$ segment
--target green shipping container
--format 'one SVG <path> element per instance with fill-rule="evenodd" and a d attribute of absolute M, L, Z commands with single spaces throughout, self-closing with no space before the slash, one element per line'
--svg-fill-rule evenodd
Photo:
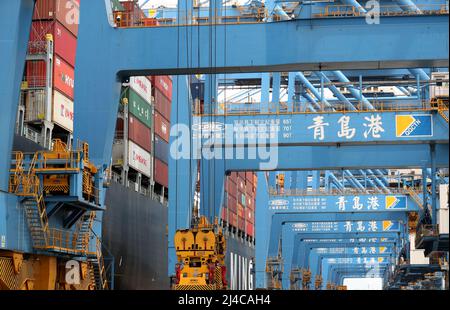
<path fill-rule="evenodd" d="M 141 121 L 145 125 L 150 128 L 152 127 L 152 120 L 151 105 L 130 88 L 127 88 L 123 93 L 122 98 L 128 98 L 128 108 L 129 112 Z"/>
<path fill-rule="evenodd" d="M 111 3 L 112 11 L 123 11 L 125 10 L 123 6 L 120 4 L 119 0 L 111 0 Z"/>

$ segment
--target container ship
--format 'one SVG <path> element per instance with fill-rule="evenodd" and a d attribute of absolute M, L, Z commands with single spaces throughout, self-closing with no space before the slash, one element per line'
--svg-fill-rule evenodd
<path fill-rule="evenodd" d="M 114 269 L 114 289 L 132 290 L 137 289 L 170 289 L 170 278 L 167 273 L 168 267 L 167 247 L 168 243 L 168 177 L 170 118 L 172 90 L 171 76 L 136 76 L 123 83 L 115 133 L 111 163 L 108 172 L 108 187 L 105 200 L 106 210 L 98 213 L 102 218 L 103 256 L 113 258 Z M 51 148 L 53 139 L 60 139 L 70 146 L 74 145 L 73 137 L 74 93 L 78 23 L 79 0 L 37 0 L 33 17 L 16 125 L 14 149 L 27 152 Z M 255 249 L 254 222 L 257 179 L 253 172 L 234 172 L 226 178 L 224 202 L 220 222 L 227 240 L 226 263 L 229 289 L 252 289 L 254 282 L 253 266 Z M 129 18 L 121 23 L 133 23 L 133 17 L 145 15 L 135 1 L 123 1 L 111 0 L 113 12 L 125 12 Z M 193 100 L 202 104 L 204 95 L 200 90 L 201 80 L 192 85 Z"/>

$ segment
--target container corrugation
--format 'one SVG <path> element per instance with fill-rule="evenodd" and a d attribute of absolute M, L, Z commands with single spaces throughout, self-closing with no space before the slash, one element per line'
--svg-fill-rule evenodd
<path fill-rule="evenodd" d="M 130 77 L 130 87 L 147 102 L 151 105 L 152 93 L 152 88 L 150 80 L 147 77 L 143 76 L 137 76 L 133 77 Z"/>
<path fill-rule="evenodd" d="M 53 104 L 52 119 L 55 123 L 64 128 L 70 132 L 73 132 L 74 108 L 74 102 L 65 96 L 61 93 L 55 90 L 53 93 Z"/>
<path fill-rule="evenodd" d="M 252 223 L 247 222 L 246 225 L 246 231 L 245 231 L 247 235 L 254 237 L 255 233 L 254 235 L 254 224 Z"/>
<path fill-rule="evenodd" d="M 238 226 L 238 219 L 237 214 L 230 209 L 229 210 L 228 214 L 229 220 L 229 224 L 232 226 L 237 228 Z"/>
<path fill-rule="evenodd" d="M 245 218 L 247 222 L 254 223 L 254 210 L 251 210 L 247 208 L 244 212 L 245 212 Z"/>
<path fill-rule="evenodd" d="M 242 171 L 238 172 L 238 174 L 239 178 L 245 181 L 246 173 L 247 172 L 243 171 L 245 172 Z"/>
<path fill-rule="evenodd" d="M 230 177 L 235 183 L 237 183 L 237 179 L 238 173 L 236 172 L 231 172 Z"/>
<path fill-rule="evenodd" d="M 28 49 L 28 54 L 40 54 L 45 53 L 47 48 L 46 37 L 47 34 L 52 34 L 53 38 L 54 53 L 58 55 L 62 59 L 67 62 L 70 66 L 74 67 L 76 54 L 77 42 L 77 38 L 60 23 L 57 21 L 34 21 L 31 28 Z"/>
<path fill-rule="evenodd" d="M 78 32 L 79 20 L 79 0 L 36 0 L 35 10 L 33 16 L 33 21 L 44 20 L 57 20 L 74 35 L 77 36 Z"/>
<path fill-rule="evenodd" d="M 253 183 L 253 177 L 254 173 L 250 171 L 251 172 L 246 171 L 248 172 L 245 172 L 246 177 L 246 181 L 251 182 L 249 183 Z"/>
<path fill-rule="evenodd" d="M 245 186 L 246 188 L 246 194 L 252 196 L 250 195 L 254 195 L 255 191 L 255 187 L 254 187 L 253 183 L 247 182 Z"/>
<path fill-rule="evenodd" d="M 135 169 L 141 173 L 147 176 L 151 176 L 151 170 L 152 162 L 150 153 L 149 153 L 139 146 L 132 141 L 128 141 L 128 146 L 129 150 L 128 157 L 128 162 L 129 166 Z"/>
<path fill-rule="evenodd" d="M 168 164 L 169 158 L 169 144 L 160 137 L 159 136 L 155 134 L 154 139 L 154 154 L 155 158 L 156 158 L 167 164 Z"/>
<path fill-rule="evenodd" d="M 251 210 L 254 210 L 255 203 L 255 199 L 256 200 L 254 196 L 252 197 L 247 197 L 247 208 Z"/>
<path fill-rule="evenodd" d="M 25 121 L 32 121 L 41 120 L 45 118 L 46 101 L 46 95 L 45 90 L 27 90 L 25 97 Z"/>
<path fill-rule="evenodd" d="M 238 214 L 238 229 L 244 232 L 245 232 L 245 227 L 246 221 L 245 223 L 245 218 L 241 217 Z"/>
<path fill-rule="evenodd" d="M 46 62 L 41 60 L 37 61 L 32 60 L 34 61 L 27 61 L 26 64 L 26 71 L 25 80 L 28 84 L 28 88 L 41 88 L 46 86 Z"/>
<path fill-rule="evenodd" d="M 226 187 L 228 194 L 234 197 L 236 197 L 237 193 L 237 188 L 236 184 L 229 179 L 227 179 L 226 183 Z"/>
<path fill-rule="evenodd" d="M 53 78 L 54 88 L 61 92 L 66 96 L 73 100 L 74 94 L 74 68 L 68 64 L 59 57 L 55 55 L 54 62 L 54 71 Z"/>
<path fill-rule="evenodd" d="M 238 189 L 238 193 L 237 202 L 244 206 L 246 206 L 246 196 L 244 192 L 240 192 Z"/>
<path fill-rule="evenodd" d="M 239 217 L 245 217 L 244 211 L 244 207 L 239 203 L 237 203 L 237 213 Z"/>
<path fill-rule="evenodd" d="M 163 139 L 167 142 L 169 142 L 170 134 L 170 122 L 164 118 L 161 114 L 156 111 L 155 110 L 154 117 L 154 128 L 155 134 L 157 134 Z"/>
<path fill-rule="evenodd" d="M 228 194 L 227 204 L 227 208 L 231 211 L 235 213 L 237 212 L 237 203 L 236 198 Z"/>
<path fill-rule="evenodd" d="M 170 121 L 171 105 L 171 100 L 164 96 L 161 91 L 155 88 L 154 89 L 154 106 L 155 110 L 159 112 L 164 118 Z"/>
<path fill-rule="evenodd" d="M 154 181 L 166 187 L 168 187 L 168 165 L 164 163 L 158 159 L 155 158 L 154 169 Z"/>
<path fill-rule="evenodd" d="M 159 90 L 162 94 L 164 96 L 170 101 L 171 101 L 172 97 L 172 81 L 170 77 L 168 76 L 152 76 L 152 82 L 155 88 L 155 90 Z"/>
<path fill-rule="evenodd" d="M 123 97 L 126 97 L 128 100 L 128 108 L 130 113 L 135 116 L 146 126 L 150 128 L 152 127 L 152 116 L 151 107 L 149 103 L 147 102 L 132 89 L 128 87 L 123 93 Z"/>
<path fill-rule="evenodd" d="M 117 118 L 116 122 L 115 137 L 116 140 L 123 140 L 124 138 L 124 122 L 123 118 Z"/>
<path fill-rule="evenodd" d="M 135 117 L 131 115 L 129 115 L 129 119 L 128 136 L 130 140 L 131 140 L 148 152 L 151 152 L 151 132 L 150 128 L 147 127 Z"/>
<path fill-rule="evenodd" d="M 245 176 L 244 178 L 238 177 L 237 180 L 238 189 L 243 192 L 245 191 Z"/>

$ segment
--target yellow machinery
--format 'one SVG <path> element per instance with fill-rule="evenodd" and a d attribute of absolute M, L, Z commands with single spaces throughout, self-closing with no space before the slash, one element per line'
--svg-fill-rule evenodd
<path fill-rule="evenodd" d="M 339 290 L 347 290 L 347 286 L 343 285 L 339 285 L 334 289 Z"/>
<path fill-rule="evenodd" d="M 321 276 L 322 275 L 316 275 L 315 282 L 315 290 L 321 290 L 322 286 L 322 282 L 323 280 Z"/>
<path fill-rule="evenodd" d="M 279 257 L 270 257 L 267 259 L 266 268 L 267 282 L 268 280 L 267 287 L 268 289 L 273 290 L 277 290 L 282 289 L 282 283 L 283 265 L 281 256 L 277 256 Z M 292 272 L 291 275 L 292 277 Z"/>
<path fill-rule="evenodd" d="M 217 222 L 212 226 L 205 217 L 200 217 L 192 226 L 190 229 L 177 231 L 174 238 L 175 243 L 175 247 L 178 263 L 176 266 L 176 274 L 175 283 L 172 289 L 179 290 L 218 290 L 227 289 L 226 273 L 226 269 L 224 261 L 226 246 L 226 241 L 221 230 L 217 228 Z"/>
<path fill-rule="evenodd" d="M 284 187 L 285 175 L 283 174 L 277 174 L 276 177 L 277 192 L 279 193 L 283 193 L 284 191 Z"/>
<path fill-rule="evenodd" d="M 302 286 L 303 290 L 309 290 L 309 288 L 311 281 L 312 274 L 310 270 L 308 269 L 304 269 L 302 272 Z"/>

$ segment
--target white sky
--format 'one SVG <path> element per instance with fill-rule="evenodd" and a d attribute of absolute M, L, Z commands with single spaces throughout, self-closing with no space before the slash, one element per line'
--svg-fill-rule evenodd
<path fill-rule="evenodd" d="M 348 290 L 382 290 L 382 279 L 380 278 L 348 278 L 344 279 L 344 285 L 346 285 Z"/>

